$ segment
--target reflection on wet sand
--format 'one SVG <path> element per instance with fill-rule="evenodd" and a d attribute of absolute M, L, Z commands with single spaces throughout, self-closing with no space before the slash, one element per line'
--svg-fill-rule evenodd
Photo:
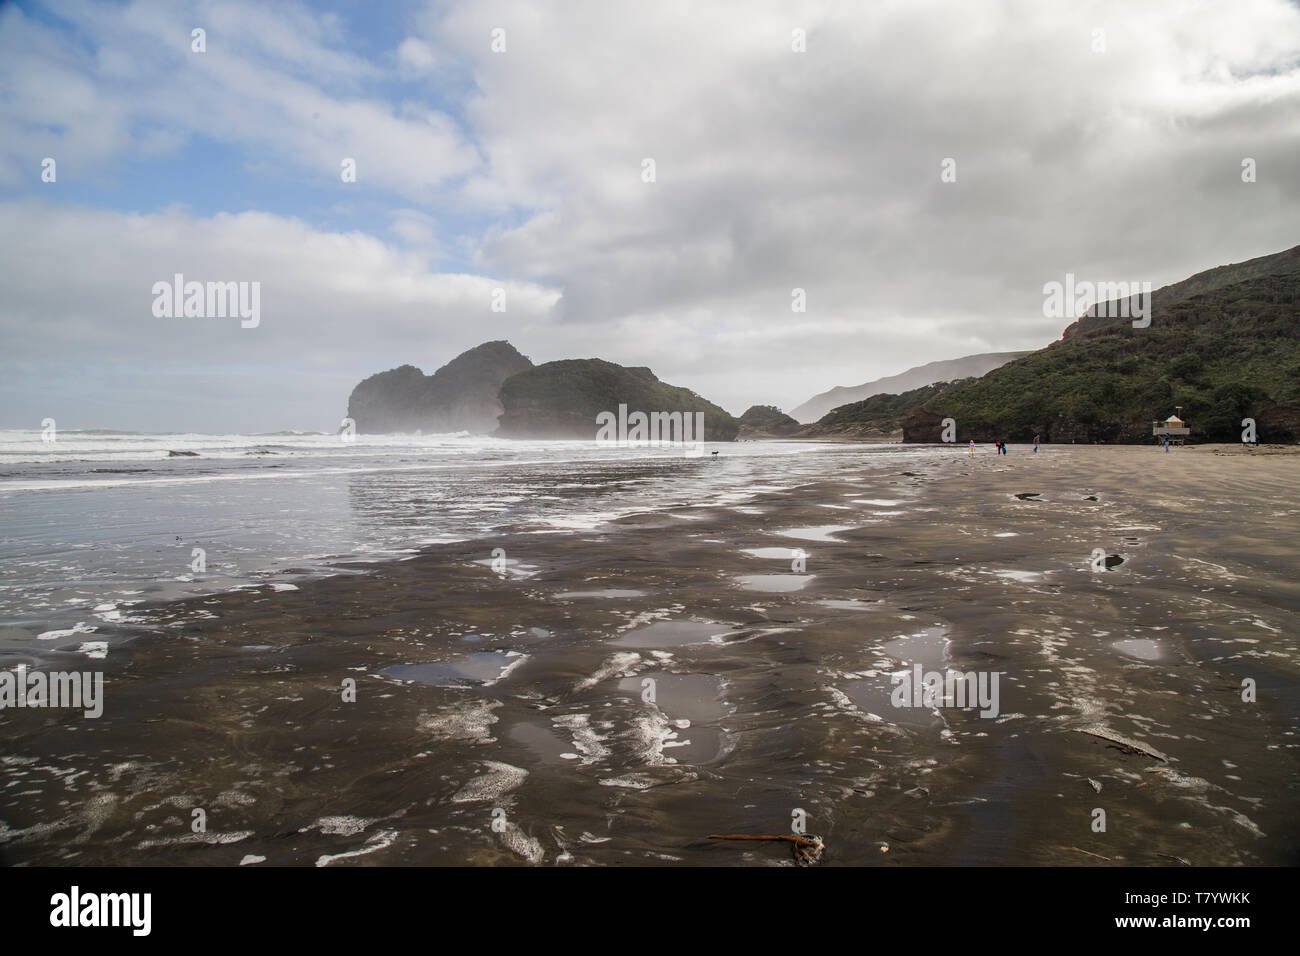
<path fill-rule="evenodd" d="M 265 589 L 137 608 L 144 622 L 117 622 L 104 660 L 106 711 L 96 722 L 53 711 L 5 710 L 0 855 L 6 863 L 284 865 L 429 864 L 781 864 L 761 849 L 710 844 L 708 833 L 783 833 L 796 807 L 826 841 L 825 865 L 990 864 L 1288 864 L 1300 849 L 1295 810 L 1300 722 L 1300 587 L 1294 548 L 1300 480 L 1287 460 L 1183 456 L 1151 462 L 1145 448 L 1045 448 L 1037 456 L 995 463 L 936 448 L 902 468 L 877 453 L 848 474 L 782 481 L 755 497 L 755 513 L 673 504 L 690 522 L 644 512 L 599 530 L 440 543 L 411 559 L 274 593 Z M 891 676 L 919 665 L 926 670 L 1000 674 L 1000 709 L 986 718 L 970 706 L 894 707 Z M 826 527 L 819 505 L 854 495 L 868 503 L 904 502 L 900 516 Z M 803 575 L 772 564 L 776 529 L 816 529 L 821 537 Z M 482 560 L 499 546 L 534 573 L 503 578 Z M 1093 833 L 1089 812 L 1100 804 L 1125 826 Z M 193 806 L 208 810 L 209 832 L 193 835 L 185 817 Z M 1096 548 L 1126 558 L 1122 568 L 1091 570 Z M 749 578 L 800 582 L 796 589 L 746 588 Z"/>

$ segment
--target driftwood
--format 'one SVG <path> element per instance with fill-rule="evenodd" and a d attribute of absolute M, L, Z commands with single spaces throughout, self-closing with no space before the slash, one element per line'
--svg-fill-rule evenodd
<path fill-rule="evenodd" d="M 1098 854 L 1073 846 L 1058 848 L 1060 849 L 1078 852 L 1104 861 L 1113 862 L 1111 858 Z"/>
<path fill-rule="evenodd" d="M 1144 744 L 1101 727 L 1092 727 L 1090 728 L 1078 728 L 1078 732 L 1084 733 L 1104 740 L 1118 747 L 1126 752 L 1139 753 L 1166 763 L 1170 761 L 1166 755 Z"/>
<path fill-rule="evenodd" d="M 710 834 L 708 839 L 731 840 L 788 842 L 792 845 L 792 852 L 797 865 L 810 865 L 819 862 L 824 850 L 824 843 L 821 837 L 812 835 L 757 835 L 735 834 L 728 835 Z"/>

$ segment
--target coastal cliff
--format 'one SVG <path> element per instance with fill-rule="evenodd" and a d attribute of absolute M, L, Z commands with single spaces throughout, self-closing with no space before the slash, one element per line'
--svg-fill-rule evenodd
<path fill-rule="evenodd" d="M 572 359 L 546 363 L 516 374 L 503 383 L 500 394 L 503 410 L 496 436 L 516 438 L 565 438 L 594 439 L 597 434 L 597 417 L 603 413 L 617 415 L 621 405 L 631 412 L 656 413 L 703 413 L 706 441 L 733 441 L 737 435 L 740 423 L 723 409 L 687 389 L 663 383 L 646 367 L 626 367 L 598 359 Z"/>
<path fill-rule="evenodd" d="M 488 433 L 495 429 L 502 410 L 499 394 L 502 383 L 510 376 L 533 367 L 531 362 L 506 341 L 492 341 L 464 352 L 427 377 L 419 368 L 408 364 L 368 377 L 354 388 L 348 401 L 348 416 L 355 421 L 359 433 L 421 432 L 428 433 L 460 432 Z"/>

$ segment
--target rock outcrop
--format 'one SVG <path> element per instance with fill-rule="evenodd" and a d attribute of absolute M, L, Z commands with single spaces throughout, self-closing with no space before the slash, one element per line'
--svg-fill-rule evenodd
<path fill-rule="evenodd" d="M 785 437 L 792 435 L 800 430 L 801 426 L 797 420 L 783 412 L 775 406 L 768 405 L 764 406 L 754 405 L 739 417 L 740 437 L 745 438 Z"/>
<path fill-rule="evenodd" d="M 626 367 L 598 359 L 552 361 L 514 375 L 502 384 L 501 399 L 504 409 L 495 435 L 513 438 L 553 438 L 596 439 L 598 432 L 598 418 L 603 412 L 618 417 L 622 405 L 626 414 L 704 413 L 705 441 L 733 441 L 739 430 L 739 422 L 726 411 L 689 390 L 662 382 L 646 367 Z"/>
<path fill-rule="evenodd" d="M 916 408 L 906 416 L 902 423 L 903 440 L 907 442 L 936 443 L 941 442 L 943 416 L 928 412 L 923 408 Z"/>
<path fill-rule="evenodd" d="M 371 376 L 357 385 L 349 398 L 348 417 L 354 420 L 359 433 L 452 433 L 457 432 L 488 433 L 494 430 L 502 410 L 499 394 L 502 383 L 511 376 L 533 367 L 532 362 L 505 341 L 492 341 L 464 352 L 429 376 L 410 364 Z"/>

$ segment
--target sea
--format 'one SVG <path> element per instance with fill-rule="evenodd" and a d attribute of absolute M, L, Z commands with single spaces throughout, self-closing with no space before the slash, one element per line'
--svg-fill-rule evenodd
<path fill-rule="evenodd" d="M 128 623 L 133 605 L 256 586 L 292 587 L 299 578 L 344 572 L 360 563 L 402 559 L 430 544 L 472 539 L 502 532 L 546 534 L 590 529 L 627 514 L 698 505 L 740 505 L 757 495 L 860 466 L 865 452 L 904 458 L 925 452 L 900 446 L 766 441 L 706 444 L 699 455 L 693 446 L 501 439 L 467 434 L 341 436 L 291 431 L 255 435 L 151 433 L 104 430 L 58 430 L 51 442 L 34 430 L 0 430 L 0 660 L 40 660 L 43 650 L 83 634 L 89 645 L 106 626 Z"/>

